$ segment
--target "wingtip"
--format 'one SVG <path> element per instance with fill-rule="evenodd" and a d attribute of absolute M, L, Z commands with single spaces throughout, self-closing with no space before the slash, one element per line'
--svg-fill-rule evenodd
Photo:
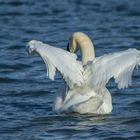
<path fill-rule="evenodd" d="M 26 44 L 29 46 L 33 45 L 39 41 L 35 40 L 31 40 Z"/>
<path fill-rule="evenodd" d="M 28 42 L 26 46 L 26 49 L 29 54 L 32 54 L 33 53 L 35 49 L 35 44 L 38 42 L 36 40 L 32 40 Z"/>

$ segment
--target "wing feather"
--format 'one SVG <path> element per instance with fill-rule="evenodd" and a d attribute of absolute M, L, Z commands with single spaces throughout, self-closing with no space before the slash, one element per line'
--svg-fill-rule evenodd
<path fill-rule="evenodd" d="M 83 68 L 82 64 L 77 61 L 77 56 L 74 54 L 66 51 L 59 48 L 56 48 L 44 43 L 43 43 L 39 41 L 33 40 L 28 43 L 29 47 L 29 52 L 33 52 L 34 51 L 38 53 L 42 58 L 44 61 L 46 65 L 47 71 L 47 77 L 48 77 L 53 80 L 55 75 L 56 69 L 63 75 L 63 77 L 69 86 L 71 88 L 76 85 L 79 86 L 84 82 L 82 72 L 83 72 Z"/>
<path fill-rule="evenodd" d="M 104 55 L 100 57 L 98 57 L 94 60 L 90 69 L 85 72 L 87 73 L 84 74 L 87 80 L 87 82 L 90 86 L 92 88 L 97 88 L 104 87 L 108 82 L 111 78 L 114 78 L 116 83 L 118 84 L 118 88 L 125 88 L 132 84 L 132 79 L 131 79 L 134 68 L 140 63 L 140 51 L 139 51 L 135 49 L 128 49 L 128 50 L 120 52 L 108 54 L 109 55 Z M 91 73 L 89 72 L 90 70 L 91 72 Z"/>

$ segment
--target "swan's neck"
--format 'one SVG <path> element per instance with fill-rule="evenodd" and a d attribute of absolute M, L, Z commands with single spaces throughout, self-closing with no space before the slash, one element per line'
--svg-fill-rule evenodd
<path fill-rule="evenodd" d="M 72 44 L 71 45 L 70 47 L 73 47 L 75 51 L 78 47 L 80 49 L 82 56 L 82 64 L 85 65 L 90 61 L 94 61 L 93 60 L 95 57 L 94 47 L 89 37 L 86 35 L 80 32 L 76 32 L 78 33 L 74 33 L 71 39 Z"/>
<path fill-rule="evenodd" d="M 85 65 L 90 61 L 94 61 L 92 60 L 96 57 L 95 56 L 94 50 L 92 42 L 87 42 L 83 43 L 85 42 L 81 43 L 81 41 L 78 45 L 80 49 L 82 56 L 82 64 Z"/>

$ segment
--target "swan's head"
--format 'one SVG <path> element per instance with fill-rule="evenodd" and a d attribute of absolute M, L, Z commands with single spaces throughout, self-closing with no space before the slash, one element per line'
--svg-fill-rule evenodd
<path fill-rule="evenodd" d="M 68 45 L 67 46 L 67 50 L 71 52 L 72 53 L 78 52 L 76 51 L 79 49 L 81 49 L 79 50 L 91 47 L 93 48 L 93 45 L 89 37 L 85 34 L 81 32 L 76 32 L 74 33 L 73 33 L 69 39 Z"/>
<path fill-rule="evenodd" d="M 95 56 L 94 52 L 94 48 L 92 42 L 89 37 L 85 34 L 81 32 L 76 32 L 74 33 L 73 33 L 69 40 L 67 47 L 67 50 L 72 53 L 76 53 L 78 49 L 80 49 L 82 56 L 82 61 L 83 65 L 87 64 L 88 61 L 92 61 L 93 60 Z"/>
<path fill-rule="evenodd" d="M 74 36 L 75 35 L 72 35 L 69 40 L 69 41 L 67 45 L 67 51 L 72 52 L 70 53 L 75 53 L 78 49 L 76 40 Z"/>

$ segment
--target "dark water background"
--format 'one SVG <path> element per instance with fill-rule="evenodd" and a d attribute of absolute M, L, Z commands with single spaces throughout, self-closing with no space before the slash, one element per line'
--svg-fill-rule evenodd
<path fill-rule="evenodd" d="M 75 114 L 63 115 L 65 114 L 58 115 L 54 114 L 51 107 L 54 99 L 54 95 L 61 83 L 61 80 L 58 74 L 55 81 L 51 81 L 45 77 L 46 72 L 44 63 L 39 56 L 29 56 L 25 50 L 26 43 L 32 39 L 40 40 L 57 47 L 63 48 L 65 49 L 70 35 L 76 31 L 81 31 L 87 33 L 91 38 L 94 43 L 96 51 L 96 56 L 112 52 L 124 50 L 130 48 L 135 48 L 140 49 L 140 0 L 67 0 L 63 1 L 59 0 L 0 0 L 0 140 L 40 140 L 63 139 L 75 139 L 108 140 L 140 140 L 140 69 L 134 71 L 133 78 L 133 85 L 128 89 L 118 90 L 114 84 L 110 83 L 108 87 L 112 94 L 114 110 L 111 114 L 102 116 L 84 115 Z"/>

